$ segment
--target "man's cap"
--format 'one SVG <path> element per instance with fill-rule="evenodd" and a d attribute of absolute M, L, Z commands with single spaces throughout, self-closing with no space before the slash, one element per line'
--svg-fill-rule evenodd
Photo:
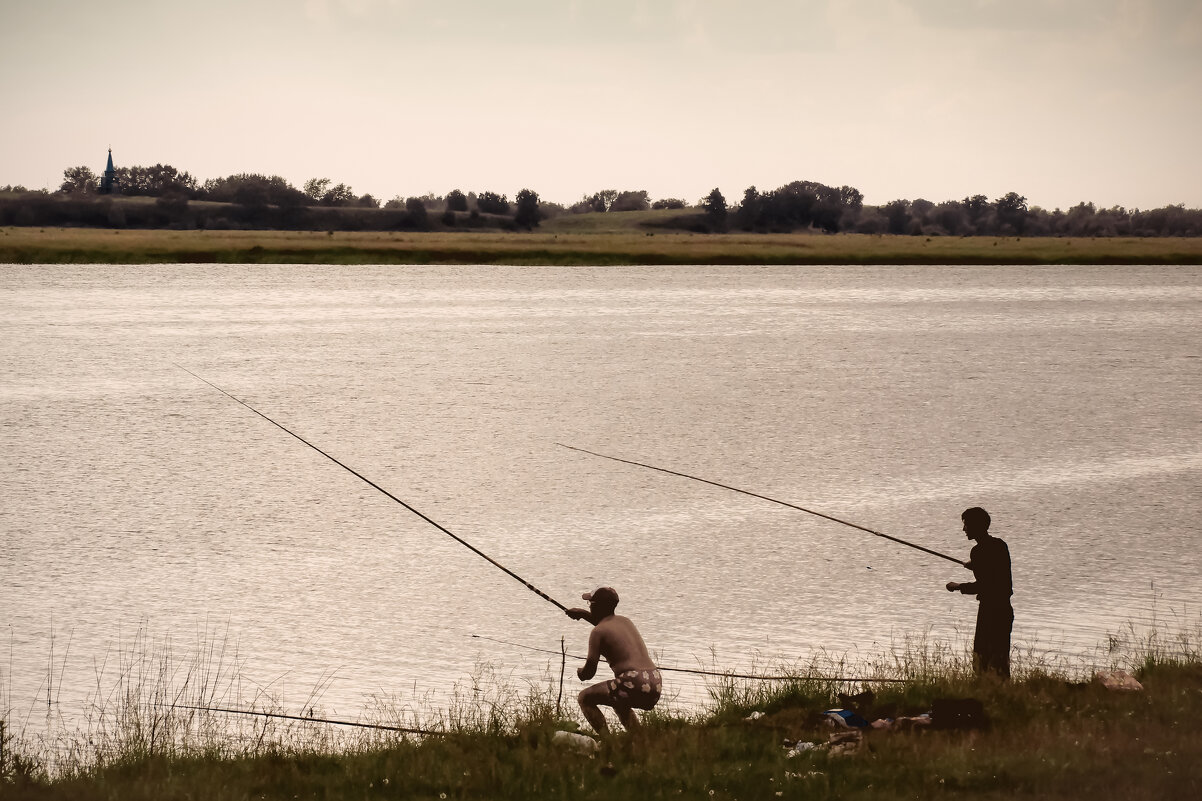
<path fill-rule="evenodd" d="M 600 587 L 592 592 L 583 594 L 581 599 L 602 605 L 616 606 L 620 600 L 617 593 L 612 587 Z"/>

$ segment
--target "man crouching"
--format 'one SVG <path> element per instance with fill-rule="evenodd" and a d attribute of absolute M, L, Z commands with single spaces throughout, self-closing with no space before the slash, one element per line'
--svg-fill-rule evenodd
<path fill-rule="evenodd" d="M 589 603 L 589 610 L 575 608 L 566 610 L 566 614 L 573 619 L 585 619 L 593 624 L 586 663 L 576 671 L 582 682 L 595 676 L 600 658 L 604 657 L 614 671 L 615 678 L 594 684 L 579 693 L 578 702 L 587 721 L 599 735 L 608 735 L 608 724 L 599 706 L 611 706 L 626 729 L 633 731 L 640 725 L 634 709 L 650 710 L 661 697 L 662 683 L 660 672 L 651 659 L 646 646 L 636 627 L 628 618 L 614 614 L 619 598 L 616 591 L 609 587 L 602 587 L 581 597 Z"/>

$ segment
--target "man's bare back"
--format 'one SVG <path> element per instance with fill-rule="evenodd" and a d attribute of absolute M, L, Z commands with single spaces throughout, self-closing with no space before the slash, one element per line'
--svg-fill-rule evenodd
<path fill-rule="evenodd" d="M 613 614 L 596 624 L 590 635 L 589 652 L 590 660 L 595 654 L 606 659 L 615 675 L 628 670 L 651 670 L 656 669 L 644 641 L 634 625 L 627 617 Z"/>

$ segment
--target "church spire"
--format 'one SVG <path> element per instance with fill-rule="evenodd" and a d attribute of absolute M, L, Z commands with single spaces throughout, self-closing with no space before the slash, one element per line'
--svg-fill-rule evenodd
<path fill-rule="evenodd" d="M 108 150 L 108 156 L 106 168 L 101 178 L 99 190 L 101 194 L 112 194 L 118 191 L 118 182 L 115 170 L 113 164 L 111 146 Z"/>

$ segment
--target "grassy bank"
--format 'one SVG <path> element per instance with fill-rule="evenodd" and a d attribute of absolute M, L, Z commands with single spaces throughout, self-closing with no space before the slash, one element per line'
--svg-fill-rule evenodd
<path fill-rule="evenodd" d="M 1145 689 L 1122 692 L 1022 658 L 1013 683 L 974 679 L 963 659 L 945 650 L 908 652 L 868 667 L 875 676 L 906 679 L 854 685 L 875 695 L 850 702 L 837 694 L 854 689 L 846 683 L 805 677 L 770 683 L 721 678 L 712 683 L 710 707 L 694 714 L 651 713 L 639 733 L 611 738 L 594 753 L 579 753 L 554 740 L 556 730 L 575 728 L 577 719 L 557 716 L 554 685 L 466 700 L 424 726 L 440 730 L 437 736 L 418 736 L 359 729 L 333 732 L 330 726 L 285 720 L 255 719 L 231 729 L 227 719 L 194 711 L 166 709 L 153 701 L 180 696 L 160 685 L 127 693 L 112 719 L 120 725 L 87 733 L 52 779 L 41 761 L 10 740 L 0 758 L 0 796 L 16 799 L 242 799 L 246 798 L 613 799 L 672 798 L 735 799 L 1090 798 L 1094 800 L 1197 797 L 1202 783 L 1202 659 L 1192 642 L 1180 649 L 1148 649 L 1132 668 Z M 832 738 L 847 736 L 827 722 L 823 710 L 843 704 L 869 720 L 920 716 L 946 698 L 979 700 L 986 718 L 983 726 L 952 728 L 916 724 L 904 730 L 869 729 L 855 742 L 832 747 Z"/>
<path fill-rule="evenodd" d="M 601 225 L 602 219 L 587 227 L 572 218 L 555 218 L 535 232 L 325 232 L 92 229 L 0 227 L 0 263 L 247 263 L 611 265 L 634 264 L 823 264 L 828 265 L 899 264 L 1202 264 L 1202 238 L 1100 238 L 1096 239 L 880 236 L 853 234 L 705 234 L 644 230 L 636 219 L 617 227 Z M 620 215 L 581 215 L 587 217 L 616 217 Z"/>

